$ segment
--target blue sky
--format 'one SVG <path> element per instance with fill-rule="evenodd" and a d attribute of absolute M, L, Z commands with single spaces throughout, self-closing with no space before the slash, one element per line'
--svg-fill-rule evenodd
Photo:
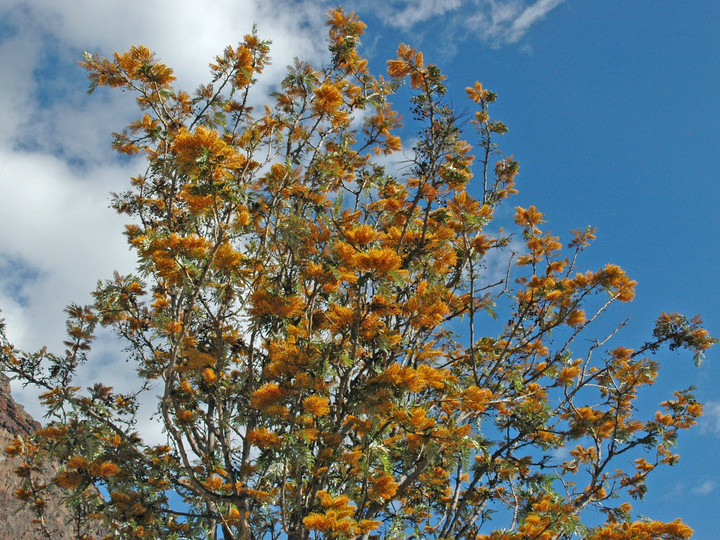
<path fill-rule="evenodd" d="M 720 154 L 720 3 L 714 1 L 598 2 L 575 0 L 418 0 L 346 1 L 345 8 L 357 11 L 369 27 L 362 46 L 377 73 L 402 41 L 418 47 L 447 74 L 452 103 L 465 107 L 464 88 L 477 80 L 500 95 L 492 113 L 511 128 L 501 141 L 502 150 L 520 160 L 519 194 L 509 206 L 534 204 L 546 214 L 551 231 L 568 239 L 570 229 L 595 224 L 599 238 L 580 262 L 591 269 L 609 262 L 619 264 L 639 283 L 635 302 L 610 312 L 607 324 L 631 318 L 617 342 L 632 347 L 648 337 L 654 320 L 662 310 L 702 315 L 712 335 L 720 335 L 720 292 L 717 282 L 720 240 L 718 161 Z M 0 302 L 11 338 L 21 347 L 60 346 L 64 328 L 62 308 L 71 301 L 86 302 L 97 279 L 133 269 L 132 259 L 120 234 L 122 221 L 108 209 L 108 192 L 121 189 L 142 164 L 120 160 L 110 152 L 110 133 L 133 118 L 133 102 L 126 94 L 100 92 L 87 97 L 85 76 L 75 65 L 84 49 L 105 55 L 143 42 L 176 70 L 180 85 L 190 89 L 206 79 L 207 63 L 228 44 L 236 42 L 257 21 L 260 34 L 273 40 L 273 65 L 258 90 L 269 90 L 295 55 L 317 62 L 324 60 L 323 13 L 336 3 L 306 2 L 218 1 L 209 6 L 193 1 L 118 2 L 29 0 L 7 0 L 0 9 L 0 104 L 3 119 L 0 125 Z M 668 521 L 681 516 L 696 532 L 696 538 L 715 538 L 720 519 L 714 510 L 720 507 L 720 348 L 710 351 L 703 367 L 695 369 L 689 357 L 672 353 L 657 355 L 663 366 L 659 382 L 645 403 L 662 400 L 672 388 L 695 385 L 708 413 L 699 427 L 680 438 L 681 464 L 656 474 L 645 503 L 635 505 L 636 512 Z M 98 355 L 104 362 L 87 368 L 88 382 L 117 360 L 111 340 L 99 340 Z M 16 390 L 34 412 L 31 393 Z"/>

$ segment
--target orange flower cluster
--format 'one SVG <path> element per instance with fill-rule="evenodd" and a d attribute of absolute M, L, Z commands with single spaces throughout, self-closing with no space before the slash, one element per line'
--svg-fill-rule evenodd
<path fill-rule="evenodd" d="M 387 71 L 390 76 L 397 79 L 402 79 L 410 74 L 411 87 L 415 89 L 419 88 L 424 80 L 425 72 L 422 52 L 416 50 L 405 44 L 400 44 L 397 52 L 398 58 L 394 60 L 387 60 Z"/>
<path fill-rule="evenodd" d="M 366 26 L 354 12 L 345 13 L 341 8 L 328 10 L 327 23 L 329 27 L 330 50 L 335 54 L 338 67 L 348 72 L 363 75 L 367 74 L 367 60 L 361 57 L 357 51 L 360 36 L 364 33 Z"/>
<path fill-rule="evenodd" d="M 324 513 L 312 512 L 302 520 L 307 529 L 330 533 L 333 536 L 340 534 L 350 536 L 361 534 L 377 529 L 382 523 L 372 519 L 362 519 L 358 522 L 350 517 L 356 513 L 356 507 L 350 503 L 350 499 L 344 495 L 333 498 L 325 490 L 318 492 L 317 496 L 325 510 Z"/>
<path fill-rule="evenodd" d="M 329 399 L 316 395 L 312 395 L 303 400 L 303 406 L 304 410 L 313 416 L 318 417 L 327 415 L 330 411 Z"/>
<path fill-rule="evenodd" d="M 664 523 L 656 521 L 646 521 L 617 523 L 613 523 L 594 530 L 587 537 L 588 540 L 624 540 L 630 538 L 640 540 L 683 540 L 691 537 L 693 533 L 692 529 L 678 519 L 669 523 Z"/>
<path fill-rule="evenodd" d="M 493 397 L 493 392 L 486 388 L 481 389 L 474 385 L 463 391 L 461 396 L 462 410 L 481 413 L 485 411 Z"/>
<path fill-rule="evenodd" d="M 296 295 L 284 296 L 272 293 L 266 289 L 257 289 L 252 297 L 253 304 L 252 313 L 257 316 L 270 315 L 288 318 L 299 316 L 305 308 L 305 304 L 302 298 Z"/>
<path fill-rule="evenodd" d="M 360 271 L 367 272 L 374 272 L 380 274 L 387 274 L 400 268 L 402 261 L 401 257 L 394 251 L 388 248 L 381 248 L 379 249 L 373 249 L 359 253 L 353 256 L 351 264 Z"/>
<path fill-rule="evenodd" d="M 249 164 L 247 159 L 235 150 L 223 140 L 217 132 L 203 127 L 198 127 L 193 134 L 185 129 L 174 138 L 173 149 L 177 156 L 178 162 L 192 175 L 198 175 L 203 173 L 205 165 L 208 170 L 213 169 L 213 180 L 220 180 L 226 172 L 241 169 Z"/>
<path fill-rule="evenodd" d="M 314 90 L 315 96 L 314 106 L 316 111 L 320 114 L 327 114 L 331 115 L 337 112 L 343 103 L 343 95 L 340 89 L 336 85 L 325 83 L 321 87 Z"/>
<path fill-rule="evenodd" d="M 420 392 L 428 388 L 440 390 L 444 389 L 448 383 L 452 381 L 452 376 L 448 370 L 442 370 L 426 365 L 419 365 L 418 369 L 398 364 L 391 364 L 377 379 L 387 381 L 392 385 L 399 388 L 405 389 L 411 392 Z"/>

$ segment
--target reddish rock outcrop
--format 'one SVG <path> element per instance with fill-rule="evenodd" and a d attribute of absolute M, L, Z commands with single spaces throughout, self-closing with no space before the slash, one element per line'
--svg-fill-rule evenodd
<path fill-rule="evenodd" d="M 9 458 L 4 455 L 3 451 L 16 436 L 28 436 L 41 427 L 11 396 L 9 380 L 4 374 L 0 373 L 0 539 L 26 540 L 43 539 L 48 537 L 41 533 L 33 523 L 36 517 L 30 509 L 20 508 L 21 504 L 14 497 L 14 492 L 19 486 L 19 480 L 14 471 L 22 463 L 20 458 Z M 46 507 L 44 519 L 53 539 L 63 540 L 72 538 L 71 513 L 57 501 L 51 498 Z"/>

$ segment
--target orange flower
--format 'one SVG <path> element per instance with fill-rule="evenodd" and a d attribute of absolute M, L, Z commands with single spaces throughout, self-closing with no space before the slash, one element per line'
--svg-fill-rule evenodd
<path fill-rule="evenodd" d="M 340 331 L 345 327 L 349 327 L 354 325 L 358 315 L 352 307 L 339 305 L 340 304 L 332 304 L 327 311 L 327 315 L 333 325 L 333 329 L 336 331 Z"/>
<path fill-rule="evenodd" d="M 387 68 L 388 75 L 394 78 L 402 78 L 406 76 L 412 70 L 412 66 L 407 63 L 406 61 L 398 59 L 399 60 L 388 60 L 387 63 L 388 67 Z"/>
<path fill-rule="evenodd" d="M 4 452 L 8 457 L 13 458 L 23 453 L 24 447 L 23 440 L 16 438 L 5 448 Z"/>
<path fill-rule="evenodd" d="M 232 525 L 237 523 L 240 517 L 240 513 L 238 509 L 236 507 L 232 507 L 228 513 L 225 517 L 226 520 Z"/>
<path fill-rule="evenodd" d="M 195 184 L 186 184 L 182 189 L 178 196 L 178 200 L 185 202 L 189 208 L 191 212 L 200 214 L 210 209 L 213 202 L 213 195 L 197 195 L 192 192 L 195 187 Z"/>
<path fill-rule="evenodd" d="M 209 489 L 214 490 L 218 490 L 222 487 L 223 481 L 221 477 L 217 475 L 213 475 L 213 476 L 207 479 L 204 483 Z"/>
<path fill-rule="evenodd" d="M 214 260 L 215 266 L 219 269 L 232 271 L 237 267 L 242 259 L 242 256 L 239 252 L 235 251 L 229 243 L 225 242 L 217 249 Z"/>
<path fill-rule="evenodd" d="M 301 297 L 297 295 L 293 295 L 285 297 L 273 293 L 264 289 L 259 289 L 252 295 L 253 307 L 250 309 L 255 316 L 272 315 L 282 317 L 294 317 L 300 315 L 305 307 L 305 303 Z"/>
<path fill-rule="evenodd" d="M 237 226 L 242 227 L 247 226 L 250 222 L 250 214 L 247 208 L 242 205 L 238 207 L 236 222 Z"/>
<path fill-rule="evenodd" d="M 259 428 L 257 429 L 251 429 L 247 434 L 248 442 L 253 445 L 256 446 L 262 450 L 269 448 L 275 448 L 280 445 L 281 441 L 279 436 L 271 431 L 269 431 L 265 428 Z"/>
<path fill-rule="evenodd" d="M 345 236 L 348 241 L 356 245 L 365 245 L 374 241 L 378 235 L 374 228 L 368 225 L 364 224 L 344 232 Z"/>
<path fill-rule="evenodd" d="M 570 367 L 564 367 L 558 375 L 557 379 L 560 384 L 567 385 L 572 381 L 580 374 L 581 370 L 580 366 L 576 365 Z"/>
<path fill-rule="evenodd" d="M 566 324 L 572 327 L 577 327 L 583 324 L 586 320 L 585 314 L 583 310 L 578 309 L 570 312 L 566 320 Z"/>
<path fill-rule="evenodd" d="M 80 456 L 74 456 L 68 461 L 67 466 L 76 469 L 86 469 L 88 466 L 88 461 L 84 458 Z"/>
<path fill-rule="evenodd" d="M 247 436 L 248 441 L 253 445 L 261 449 L 265 449 L 279 446 L 281 442 L 280 437 L 276 434 L 264 428 L 257 429 L 248 431 Z"/>
<path fill-rule="evenodd" d="M 111 477 L 116 475 L 120 472 L 120 468 L 111 462 L 107 461 L 100 464 L 97 463 L 93 463 L 90 471 L 93 475 L 104 478 Z"/>
<path fill-rule="evenodd" d="M 279 386 L 277 383 L 267 383 L 254 392 L 250 401 L 251 406 L 257 409 L 264 409 L 275 404 L 284 397 L 285 393 Z"/>
<path fill-rule="evenodd" d="M 313 512 L 303 519 L 303 522 L 306 527 L 311 530 L 315 530 L 326 531 L 330 526 L 330 521 L 327 516 Z"/>
<path fill-rule="evenodd" d="M 543 214 L 537 210 L 535 206 L 531 206 L 530 208 L 524 210 L 521 206 L 516 207 L 515 222 L 519 225 L 531 229 L 535 228 L 535 226 L 543 222 Z"/>
<path fill-rule="evenodd" d="M 468 87 L 465 89 L 467 94 L 470 99 L 479 104 L 483 99 L 486 99 L 489 92 L 483 88 L 481 83 L 476 81 L 473 87 Z"/>
<path fill-rule="evenodd" d="M 277 434 L 267 430 L 266 428 L 260 428 L 258 429 L 251 429 L 247 434 L 247 438 L 250 443 L 251 444 L 263 450 L 276 447 L 281 443 L 280 438 Z"/>
<path fill-rule="evenodd" d="M 193 413 L 190 411 L 182 408 L 178 410 L 177 414 L 177 418 L 182 422 L 191 422 L 193 419 Z"/>
<path fill-rule="evenodd" d="M 362 519 L 360 522 L 360 533 L 371 531 L 379 528 L 382 522 L 377 520 L 371 519 Z"/>
<path fill-rule="evenodd" d="M 167 332 L 173 334 L 171 333 L 179 334 L 182 330 L 183 325 L 182 321 L 171 321 L 166 324 L 165 328 Z"/>
<path fill-rule="evenodd" d="M 463 392 L 462 397 L 462 410 L 480 412 L 484 412 L 493 396 L 492 391 L 486 388 L 482 389 L 474 385 Z"/>
<path fill-rule="evenodd" d="M 365 253 L 356 254 L 353 258 L 354 265 L 361 271 L 370 271 L 385 274 L 397 270 L 401 267 L 402 261 L 401 257 L 393 250 L 388 248 L 372 249 Z"/>
<path fill-rule="evenodd" d="M 303 408 L 310 414 L 314 416 L 323 416 L 328 414 L 330 410 L 329 400 L 323 397 L 315 395 L 311 395 L 303 400 Z"/>
<path fill-rule="evenodd" d="M 37 435 L 52 440 L 56 440 L 67 433 L 68 429 L 64 426 L 57 427 L 53 426 L 48 426 L 50 427 L 43 428 L 37 431 Z"/>
<path fill-rule="evenodd" d="M 55 483 L 65 488 L 66 489 L 73 490 L 79 486 L 82 482 L 82 476 L 78 473 L 74 471 L 62 471 L 57 475 L 55 479 Z"/>
<path fill-rule="evenodd" d="M 399 45 L 397 53 L 398 59 L 387 61 L 387 71 L 390 76 L 394 78 L 402 78 L 413 72 L 413 79 L 411 82 L 413 88 L 417 88 L 421 74 L 419 70 L 423 65 L 423 57 L 422 53 L 417 51 L 404 43 Z"/>
<path fill-rule="evenodd" d="M 315 89 L 314 93 L 316 97 L 314 107 L 316 112 L 324 114 L 333 114 L 339 109 L 343 102 L 343 97 L 341 92 L 336 85 L 325 83 L 319 88 Z"/>
<path fill-rule="evenodd" d="M 252 82 L 253 66 L 252 64 L 253 60 L 252 52 L 245 46 L 240 46 L 236 53 L 236 62 L 235 69 L 236 67 L 235 82 L 236 86 L 243 88 Z"/>
<path fill-rule="evenodd" d="M 214 155 L 222 155 L 227 153 L 228 148 L 227 144 L 220 139 L 219 135 L 216 131 L 202 127 L 198 127 L 194 134 L 184 128 L 175 138 L 173 147 L 178 157 L 178 161 L 182 162 L 189 165 L 194 165 L 197 158 L 201 156 L 204 151 L 209 151 Z"/>
<path fill-rule="evenodd" d="M 393 498 L 397 492 L 398 484 L 391 475 L 384 474 L 377 478 L 371 479 L 371 487 L 369 495 L 372 499 L 388 500 Z"/>
<path fill-rule="evenodd" d="M 209 368 L 205 368 L 202 373 L 202 377 L 206 382 L 211 383 L 215 382 L 218 378 L 216 373 L 213 369 Z"/>

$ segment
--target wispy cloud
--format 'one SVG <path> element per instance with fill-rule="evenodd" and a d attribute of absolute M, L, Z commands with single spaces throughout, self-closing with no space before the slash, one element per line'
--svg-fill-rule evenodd
<path fill-rule="evenodd" d="M 410 3 L 403 0 L 372 0 L 369 4 L 386 25 L 411 33 L 413 38 L 422 39 L 424 34 L 431 35 L 433 39 L 452 37 L 453 42 L 463 38 L 463 31 L 495 46 L 519 42 L 532 26 L 541 20 L 553 9 L 566 0 L 537 0 L 528 2 L 524 0 L 421 0 Z"/>
<path fill-rule="evenodd" d="M 467 3 L 460 0 L 422 0 L 410 3 L 402 0 L 376 1 L 376 10 L 379 10 L 382 18 L 386 24 L 406 30 L 410 30 L 420 24 L 439 19 L 458 10 L 467 8 Z"/>
<path fill-rule="evenodd" d="M 708 401 L 704 406 L 704 410 L 703 417 L 699 420 L 700 430 L 704 433 L 711 433 L 720 436 L 720 401 Z"/>
<path fill-rule="evenodd" d="M 531 26 L 543 18 L 553 9 L 565 0 L 537 0 L 536 2 L 524 8 L 519 15 L 512 22 L 506 33 L 506 40 L 511 43 L 518 41 L 528 30 Z"/>
<path fill-rule="evenodd" d="M 716 487 L 716 482 L 709 480 L 705 480 L 705 481 L 691 489 L 691 493 L 698 495 L 706 495 L 714 491 Z"/>
<path fill-rule="evenodd" d="M 533 2 L 528 2 L 517 0 L 477 0 L 474 12 L 467 15 L 463 20 L 465 26 L 468 30 L 479 34 L 482 39 L 497 46 L 519 42 L 532 26 L 541 20 L 552 10 L 566 0 L 537 0 Z"/>

